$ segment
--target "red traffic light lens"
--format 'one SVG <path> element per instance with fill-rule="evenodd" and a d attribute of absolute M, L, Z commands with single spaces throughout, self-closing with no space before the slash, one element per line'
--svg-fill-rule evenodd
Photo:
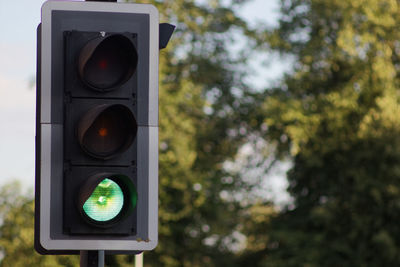
<path fill-rule="evenodd" d="M 115 104 L 113 105 L 101 105 L 89 110 L 81 119 L 78 126 L 78 139 L 81 146 L 84 151 L 95 158 L 106 159 L 112 158 L 122 153 L 128 149 L 136 136 L 137 128 L 137 123 L 131 110 L 125 106 L 120 104 Z"/>
<path fill-rule="evenodd" d="M 127 82 L 133 74 L 135 72 L 138 60 L 136 49 L 131 40 L 123 34 L 115 34 L 105 37 L 99 37 L 92 40 L 87 43 L 80 52 L 79 59 L 79 74 L 83 82 L 91 88 L 100 91 L 110 91 L 115 89 Z"/>

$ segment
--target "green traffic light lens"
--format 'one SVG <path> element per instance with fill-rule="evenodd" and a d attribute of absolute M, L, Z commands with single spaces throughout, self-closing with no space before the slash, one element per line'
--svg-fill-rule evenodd
<path fill-rule="evenodd" d="M 104 173 L 95 174 L 87 178 L 85 182 L 81 186 L 78 195 L 77 203 L 79 211 L 82 217 L 89 225 L 101 228 L 106 228 L 113 227 L 133 214 L 135 208 L 138 200 L 138 196 L 135 184 L 132 180 L 132 177 L 123 174 L 113 173 Z"/>
<path fill-rule="evenodd" d="M 83 210 L 86 215 L 91 219 L 95 221 L 101 222 L 105 222 L 113 219 L 120 214 L 124 204 L 124 196 L 123 192 L 121 188 L 117 183 L 110 179 L 106 178 L 100 182 L 89 197 L 85 202 L 83 206 Z"/>

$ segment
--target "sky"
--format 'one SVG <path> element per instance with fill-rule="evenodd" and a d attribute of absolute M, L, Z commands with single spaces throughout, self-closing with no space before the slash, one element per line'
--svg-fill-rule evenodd
<path fill-rule="evenodd" d="M 44 0 L 22 0 L 12 1 L 0 0 L 0 132 L 0 186 L 10 181 L 17 179 L 21 181 L 25 188 L 34 188 L 34 175 L 35 163 L 34 150 L 35 128 L 35 87 L 33 83 L 36 72 L 36 28 L 40 21 L 40 10 Z M 276 25 L 279 14 L 278 0 L 252 0 L 237 12 L 253 26 L 257 22 L 263 22 L 272 26 Z M 254 74 L 253 81 L 256 86 L 264 86 L 267 80 L 275 79 L 281 75 L 286 66 L 274 58 L 274 70 L 269 69 L 272 65 L 262 67 L 266 70 Z M 254 66 L 261 66 L 263 60 L 254 61 Z M 279 181 L 274 184 L 279 188 L 285 185 Z"/>

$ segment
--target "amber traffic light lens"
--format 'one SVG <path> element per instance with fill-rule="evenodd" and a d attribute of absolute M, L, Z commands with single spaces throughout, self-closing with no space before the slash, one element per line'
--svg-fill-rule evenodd
<path fill-rule="evenodd" d="M 84 83 L 93 89 L 101 91 L 110 91 L 115 89 L 127 82 L 133 74 L 136 69 L 138 59 L 135 47 L 129 38 L 121 34 L 117 34 L 106 37 L 99 37 L 88 42 L 81 51 L 79 57 L 79 74 Z"/>
<path fill-rule="evenodd" d="M 125 106 L 120 104 L 115 104 L 113 105 L 100 105 L 88 111 L 81 119 L 78 126 L 78 137 L 80 145 L 85 152 L 94 157 L 104 159 L 109 159 L 122 153 L 128 149 L 136 136 L 137 126 L 134 116 L 131 110 Z"/>

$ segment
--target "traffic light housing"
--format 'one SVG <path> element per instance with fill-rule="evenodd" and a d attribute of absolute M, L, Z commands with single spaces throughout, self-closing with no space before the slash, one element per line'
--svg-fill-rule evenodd
<path fill-rule="evenodd" d="M 151 250 L 157 245 L 158 187 L 158 73 L 159 33 L 158 11 L 153 5 L 120 3 L 48 1 L 42 7 L 42 22 L 38 29 L 38 68 L 36 158 L 35 217 L 35 249 L 42 254 L 75 254 L 82 250 L 133 251 Z"/>

